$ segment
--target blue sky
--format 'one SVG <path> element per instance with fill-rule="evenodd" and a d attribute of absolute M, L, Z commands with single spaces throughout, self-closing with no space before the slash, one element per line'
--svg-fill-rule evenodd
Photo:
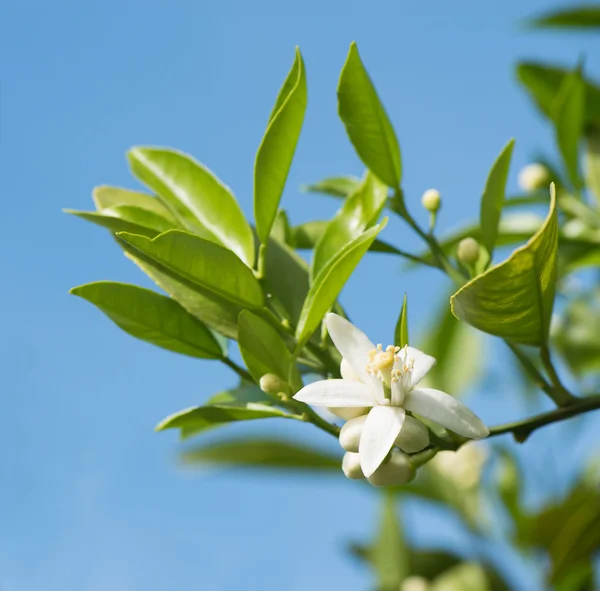
<path fill-rule="evenodd" d="M 421 191 L 434 185 L 444 193 L 442 229 L 476 215 L 478 198 L 490 164 L 510 136 L 517 138 L 511 181 L 539 147 L 549 146 L 552 136 L 515 83 L 512 66 L 518 57 L 541 57 L 575 64 L 582 51 L 591 57 L 600 47 L 594 37 L 519 32 L 516 21 L 547 7 L 547 2 L 396 2 L 343 0 L 291 2 L 273 0 L 204 2 L 140 0 L 9 2 L 3 4 L 0 22 L 1 105 L 0 142 L 3 206 L 3 313 L 0 454 L 2 477 L 0 512 L 0 590 L 5 591 L 151 591 L 168 588 L 227 590 L 368 589 L 370 576 L 347 559 L 343 549 L 348 540 L 367 537 L 374 527 L 375 495 L 340 478 L 183 473 L 174 467 L 175 436 L 152 433 L 156 422 L 173 411 L 198 403 L 236 380 L 227 368 L 170 354 L 126 336 L 88 304 L 67 295 L 69 287 L 94 280 L 111 279 L 148 284 L 102 230 L 60 213 L 61 208 L 91 209 L 91 188 L 102 183 L 135 187 L 124 160 L 124 151 L 136 144 L 168 145 L 191 152 L 229 184 L 250 216 L 253 160 L 277 92 L 292 62 L 295 44 L 301 47 L 307 66 L 310 107 L 283 201 L 295 222 L 332 215 L 335 202 L 298 192 L 299 185 L 328 175 L 363 172 L 336 115 L 335 85 L 350 42 L 355 39 L 396 128 L 403 152 L 406 193 L 416 212 Z M 443 280 L 428 273 L 405 274 L 395 260 L 371 257 L 350 282 L 342 298 L 355 322 L 383 341 L 390 338 L 402 294 L 408 290 L 413 329 L 425 326 Z M 423 508 L 408 518 L 410 534 L 419 541 L 453 542 L 461 537 Z M 475 400 L 475 407 L 488 422 L 519 416 L 522 406 L 500 402 L 501 391 Z M 289 434 L 320 446 L 336 445 L 308 426 L 292 426 Z M 391 223 L 383 238 L 409 248 L 417 244 L 400 225 Z M 590 58 L 587 70 L 600 72 Z"/>

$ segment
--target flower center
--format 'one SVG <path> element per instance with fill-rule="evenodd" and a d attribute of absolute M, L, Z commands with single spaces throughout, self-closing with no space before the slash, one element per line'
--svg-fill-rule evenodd
<path fill-rule="evenodd" d="M 366 366 L 366 372 L 379 378 L 389 389 L 392 379 L 392 369 L 397 358 L 400 347 L 389 345 L 384 351 L 381 344 L 378 344 L 376 348 L 368 352 L 369 361 Z"/>

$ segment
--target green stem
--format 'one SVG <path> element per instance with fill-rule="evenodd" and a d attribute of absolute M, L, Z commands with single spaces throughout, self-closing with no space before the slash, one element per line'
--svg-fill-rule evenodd
<path fill-rule="evenodd" d="M 254 382 L 254 380 L 249 372 L 247 371 L 228 357 L 224 357 L 220 360 L 229 367 L 239 375 L 239 377 L 246 381 Z"/>
<path fill-rule="evenodd" d="M 577 398 L 570 393 L 563 385 L 553 365 L 549 348 L 547 343 L 545 341 L 541 348 L 540 354 L 542 362 L 554 387 L 550 395 L 557 405 L 562 406 L 567 406 L 574 402 Z"/>

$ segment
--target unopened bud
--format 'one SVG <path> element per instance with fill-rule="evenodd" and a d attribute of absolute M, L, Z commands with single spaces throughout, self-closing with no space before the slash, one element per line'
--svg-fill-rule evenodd
<path fill-rule="evenodd" d="M 551 174 L 547 167 L 539 163 L 533 163 L 524 167 L 520 172 L 518 176 L 518 184 L 525 192 L 532 192 L 540 189 L 547 188 L 551 181 Z"/>
<path fill-rule="evenodd" d="M 412 480 L 416 473 L 408 455 L 399 450 L 392 450 L 391 456 L 389 460 L 381 465 L 368 479 L 369 483 L 375 486 L 397 486 L 405 484 Z"/>
<path fill-rule="evenodd" d="M 347 421 L 366 414 L 369 410 L 369 408 L 365 407 L 358 408 L 354 407 L 326 407 L 329 412 L 338 417 L 342 419 Z"/>
<path fill-rule="evenodd" d="M 395 444 L 407 453 L 415 453 L 420 451 L 427 447 L 430 441 L 429 432 L 426 426 L 418 420 L 413 417 L 406 415 L 400 433 L 396 439 Z"/>
<path fill-rule="evenodd" d="M 423 577 L 419 576 L 411 576 L 406 578 L 405 578 L 400 587 L 400 591 L 428 591 L 430 588 L 429 581 Z"/>
<path fill-rule="evenodd" d="M 288 383 L 281 379 L 277 376 L 273 374 L 264 374 L 260 379 L 259 384 L 262 391 L 268 394 L 276 395 L 282 392 L 287 392 L 289 388 Z"/>
<path fill-rule="evenodd" d="M 439 209 L 441 205 L 441 196 L 439 191 L 435 189 L 427 189 L 423 194 L 421 201 L 423 207 L 428 211 L 432 213 L 436 213 Z"/>
<path fill-rule="evenodd" d="M 469 265 L 476 263 L 479 258 L 480 250 L 480 245 L 473 237 L 468 237 L 461 240 L 458 245 L 457 254 L 458 259 L 463 263 Z"/>
<path fill-rule="evenodd" d="M 339 439 L 341 447 L 345 450 L 349 452 L 357 453 L 359 448 L 359 444 L 363 429 L 367 416 L 367 414 L 347 421 L 343 426 L 340 432 Z"/>
<path fill-rule="evenodd" d="M 358 453 L 347 452 L 344 456 L 342 462 L 342 469 L 346 477 L 350 479 L 364 479 L 364 475 L 360 463 L 360 458 Z"/>

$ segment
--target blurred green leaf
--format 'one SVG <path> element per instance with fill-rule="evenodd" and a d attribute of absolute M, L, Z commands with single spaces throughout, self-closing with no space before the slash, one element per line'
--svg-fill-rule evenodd
<path fill-rule="evenodd" d="M 559 9 L 535 18 L 528 21 L 528 25 L 535 28 L 581 28 L 585 29 L 600 28 L 600 5 L 581 5 L 581 6 L 564 9 Z"/>
<path fill-rule="evenodd" d="M 340 250 L 336 256 L 330 260 L 315 279 L 310 288 L 303 306 L 296 330 L 296 338 L 299 344 L 304 344 L 318 327 L 327 311 L 331 308 L 345 284 L 371 245 L 378 233 L 382 231 L 387 223 L 387 217 L 382 222 L 366 231 Z"/>
<path fill-rule="evenodd" d="M 395 189 L 400 188 L 401 176 L 401 159 L 398 141 L 392 126 L 368 74 L 362 63 L 356 44 L 353 42 L 342 70 L 338 86 L 338 111 L 350 139 L 363 163 L 383 182 Z"/>
<path fill-rule="evenodd" d="M 410 573 L 409 558 L 400 523 L 395 507 L 394 494 L 383 494 L 382 499 L 382 504 L 377 535 L 370 549 L 371 559 L 378 581 L 377 591 L 398 591 L 402 582 Z"/>
<path fill-rule="evenodd" d="M 214 243 L 184 231 L 172 230 L 160 235 L 153 239 L 121 232 L 118 237 L 139 252 L 192 283 L 212 292 L 221 297 L 243 307 L 254 309 L 261 308 L 265 302 L 260 285 L 251 270 L 246 266 L 230 251 Z"/>
<path fill-rule="evenodd" d="M 296 417 L 274 407 L 249 402 L 245 407 L 241 406 L 222 405 L 200 406 L 182 410 L 167 417 L 156 426 L 155 430 L 160 431 L 171 429 L 181 429 L 183 439 L 191 435 L 195 435 L 216 426 L 228 423 L 266 418 L 296 418 Z"/>
<path fill-rule="evenodd" d="M 498 229 L 501 214 L 506 198 L 505 193 L 511 158 L 514 145 L 514 139 L 511 139 L 503 149 L 495 161 L 488 175 L 481 200 L 480 211 L 481 242 L 487 251 L 491 260 L 497 239 Z"/>
<path fill-rule="evenodd" d="M 444 573 L 438 576 L 433 583 L 431 591 L 492 591 L 484 569 L 482 566 L 476 563 L 466 562 L 453 567 Z"/>
<path fill-rule="evenodd" d="M 596 204 L 600 204 L 600 131 L 593 129 L 588 132 L 586 136 L 586 149 L 585 153 L 586 171 L 586 177 L 587 185 L 596 201 Z"/>
<path fill-rule="evenodd" d="M 241 438 L 239 439 L 219 442 L 196 447 L 182 453 L 181 458 L 183 463 L 193 465 L 216 465 L 246 468 L 257 470 L 276 470 L 280 469 L 296 471 L 317 471 L 341 474 L 341 456 L 333 455 L 315 448 L 301 445 L 278 439 L 262 439 Z"/>
<path fill-rule="evenodd" d="M 269 120 L 268 126 L 256 156 L 254 175 L 254 215 L 256 222 L 256 230 L 261 242 L 267 243 L 291 165 L 302 126 L 307 102 L 307 92 L 304 65 L 299 49 L 297 47 L 295 60 L 280 92 Z"/>
<path fill-rule="evenodd" d="M 579 141 L 583 131 L 585 102 L 585 90 L 580 70 L 576 70 L 564 78 L 556 98 L 556 139 L 571 183 L 576 189 L 580 187 L 579 162 Z"/>
<path fill-rule="evenodd" d="M 311 275 L 314 279 L 327 263 L 347 244 L 356 238 L 377 220 L 387 200 L 387 186 L 382 183 L 372 173 L 367 173 L 364 180 L 355 192 L 349 195 L 336 215 L 326 227 L 315 247 L 312 260 Z"/>
<path fill-rule="evenodd" d="M 280 335 L 268 322 L 246 310 L 240 313 L 238 324 L 238 340 L 242 356 L 249 371 L 255 381 L 259 382 L 262 376 L 266 374 L 274 374 L 286 382 L 290 382 L 290 378 L 298 379 L 297 373 L 291 376 L 291 371 L 296 369 L 286 344 Z"/>
<path fill-rule="evenodd" d="M 344 176 L 340 177 L 332 177 L 324 179 L 316 183 L 302 186 L 301 190 L 305 192 L 322 193 L 331 196 L 344 198 L 358 188 L 361 183 L 361 179 L 351 176 Z"/>
<path fill-rule="evenodd" d="M 143 193 L 117 187 L 107 186 L 100 186 L 93 189 L 93 200 L 98 211 L 102 212 L 106 209 L 111 209 L 124 206 L 139 208 L 155 214 L 176 224 L 177 222 L 175 218 L 170 211 L 160 200 L 153 196 Z"/>
<path fill-rule="evenodd" d="M 505 508 L 510 516 L 518 537 L 522 537 L 522 529 L 525 525 L 525 516 L 522 504 L 522 474 L 516 459 L 512 453 L 506 448 L 499 449 L 497 460 L 497 489 Z"/>
<path fill-rule="evenodd" d="M 157 194 L 187 229 L 205 239 L 218 244 L 232 251 L 250 268 L 254 262 L 254 241 L 252 231 L 230 189 L 225 185 L 208 169 L 186 154 L 170 149 L 146 147 L 136 147 L 129 151 L 128 156 L 131 168 L 134 174 Z"/>
<path fill-rule="evenodd" d="M 409 344 L 408 322 L 407 315 L 407 296 L 405 292 L 404 296 L 403 303 L 398 319 L 395 330 L 395 334 L 394 343 L 399 346 L 402 347 Z"/>
<path fill-rule="evenodd" d="M 198 320 L 189 314 L 175 301 L 152 291 L 134 285 L 105 281 L 101 281 L 71 288 L 70 293 L 79 296 L 95 305 L 128 334 L 168 350 L 199 358 L 216 359 L 224 357 L 221 347 L 210 330 Z"/>
<path fill-rule="evenodd" d="M 292 230 L 287 213 L 283 210 L 279 210 L 275 218 L 271 232 L 271 237 L 281 243 L 285 244 L 289 244 L 293 241 Z"/>
<path fill-rule="evenodd" d="M 552 184 L 551 191 L 552 195 L 549 213 L 543 225 L 527 244 L 519 248 L 505 261 L 473 279 L 451 297 L 452 312 L 460 319 L 480 330 L 522 344 L 538 346 L 546 342 L 554 302 L 558 246 L 558 222 L 555 190 Z"/>

